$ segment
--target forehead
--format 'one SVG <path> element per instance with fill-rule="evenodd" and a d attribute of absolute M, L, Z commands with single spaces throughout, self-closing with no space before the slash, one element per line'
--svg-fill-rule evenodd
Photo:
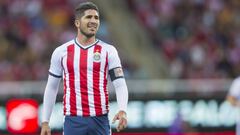
<path fill-rule="evenodd" d="M 96 10 L 92 9 L 87 9 L 89 10 L 84 11 L 84 16 L 92 15 L 93 16 L 99 16 L 99 14 Z"/>

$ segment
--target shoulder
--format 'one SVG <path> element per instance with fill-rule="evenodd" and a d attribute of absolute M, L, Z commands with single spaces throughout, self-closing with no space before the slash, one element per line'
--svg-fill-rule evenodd
<path fill-rule="evenodd" d="M 240 76 L 236 78 L 232 81 L 235 83 L 240 83 Z"/>
<path fill-rule="evenodd" d="M 101 40 L 99 40 L 98 43 L 99 45 L 105 48 L 107 48 L 114 49 L 112 48 L 116 49 L 114 46 L 114 45 L 107 43 Z"/>
<path fill-rule="evenodd" d="M 103 50 L 105 50 L 108 54 L 113 55 L 114 54 L 118 54 L 118 52 L 115 46 L 111 44 L 109 44 L 100 40 L 98 41 L 98 45 L 102 46 Z"/>

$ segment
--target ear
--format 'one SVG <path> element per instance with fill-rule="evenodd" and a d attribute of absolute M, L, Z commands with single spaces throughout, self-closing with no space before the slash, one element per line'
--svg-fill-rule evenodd
<path fill-rule="evenodd" d="M 75 20 L 75 22 L 74 22 L 76 27 L 79 27 L 80 25 L 80 24 L 79 20 Z"/>

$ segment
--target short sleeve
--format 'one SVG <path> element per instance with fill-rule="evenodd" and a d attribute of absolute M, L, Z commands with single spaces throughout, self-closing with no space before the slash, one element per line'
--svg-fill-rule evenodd
<path fill-rule="evenodd" d="M 239 97 L 240 95 L 240 78 L 236 78 L 238 79 L 235 79 L 230 87 L 229 94 L 230 95 L 235 97 Z"/>
<path fill-rule="evenodd" d="M 118 53 L 115 47 L 111 46 L 109 53 L 108 62 L 109 60 L 109 70 L 114 69 L 112 68 L 122 67 L 120 59 L 118 55 Z"/>
<path fill-rule="evenodd" d="M 62 58 L 61 57 L 60 49 L 58 48 L 56 49 L 55 49 L 51 57 L 50 67 L 49 70 L 49 74 L 55 77 L 61 77 L 62 75 L 62 70 L 63 72 L 61 61 Z"/>

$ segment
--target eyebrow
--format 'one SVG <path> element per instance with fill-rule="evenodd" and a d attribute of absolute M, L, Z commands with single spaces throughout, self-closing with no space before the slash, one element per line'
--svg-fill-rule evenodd
<path fill-rule="evenodd" d="M 84 16 L 88 18 L 89 17 L 98 17 L 99 19 L 99 16 L 97 15 L 88 15 Z"/>

